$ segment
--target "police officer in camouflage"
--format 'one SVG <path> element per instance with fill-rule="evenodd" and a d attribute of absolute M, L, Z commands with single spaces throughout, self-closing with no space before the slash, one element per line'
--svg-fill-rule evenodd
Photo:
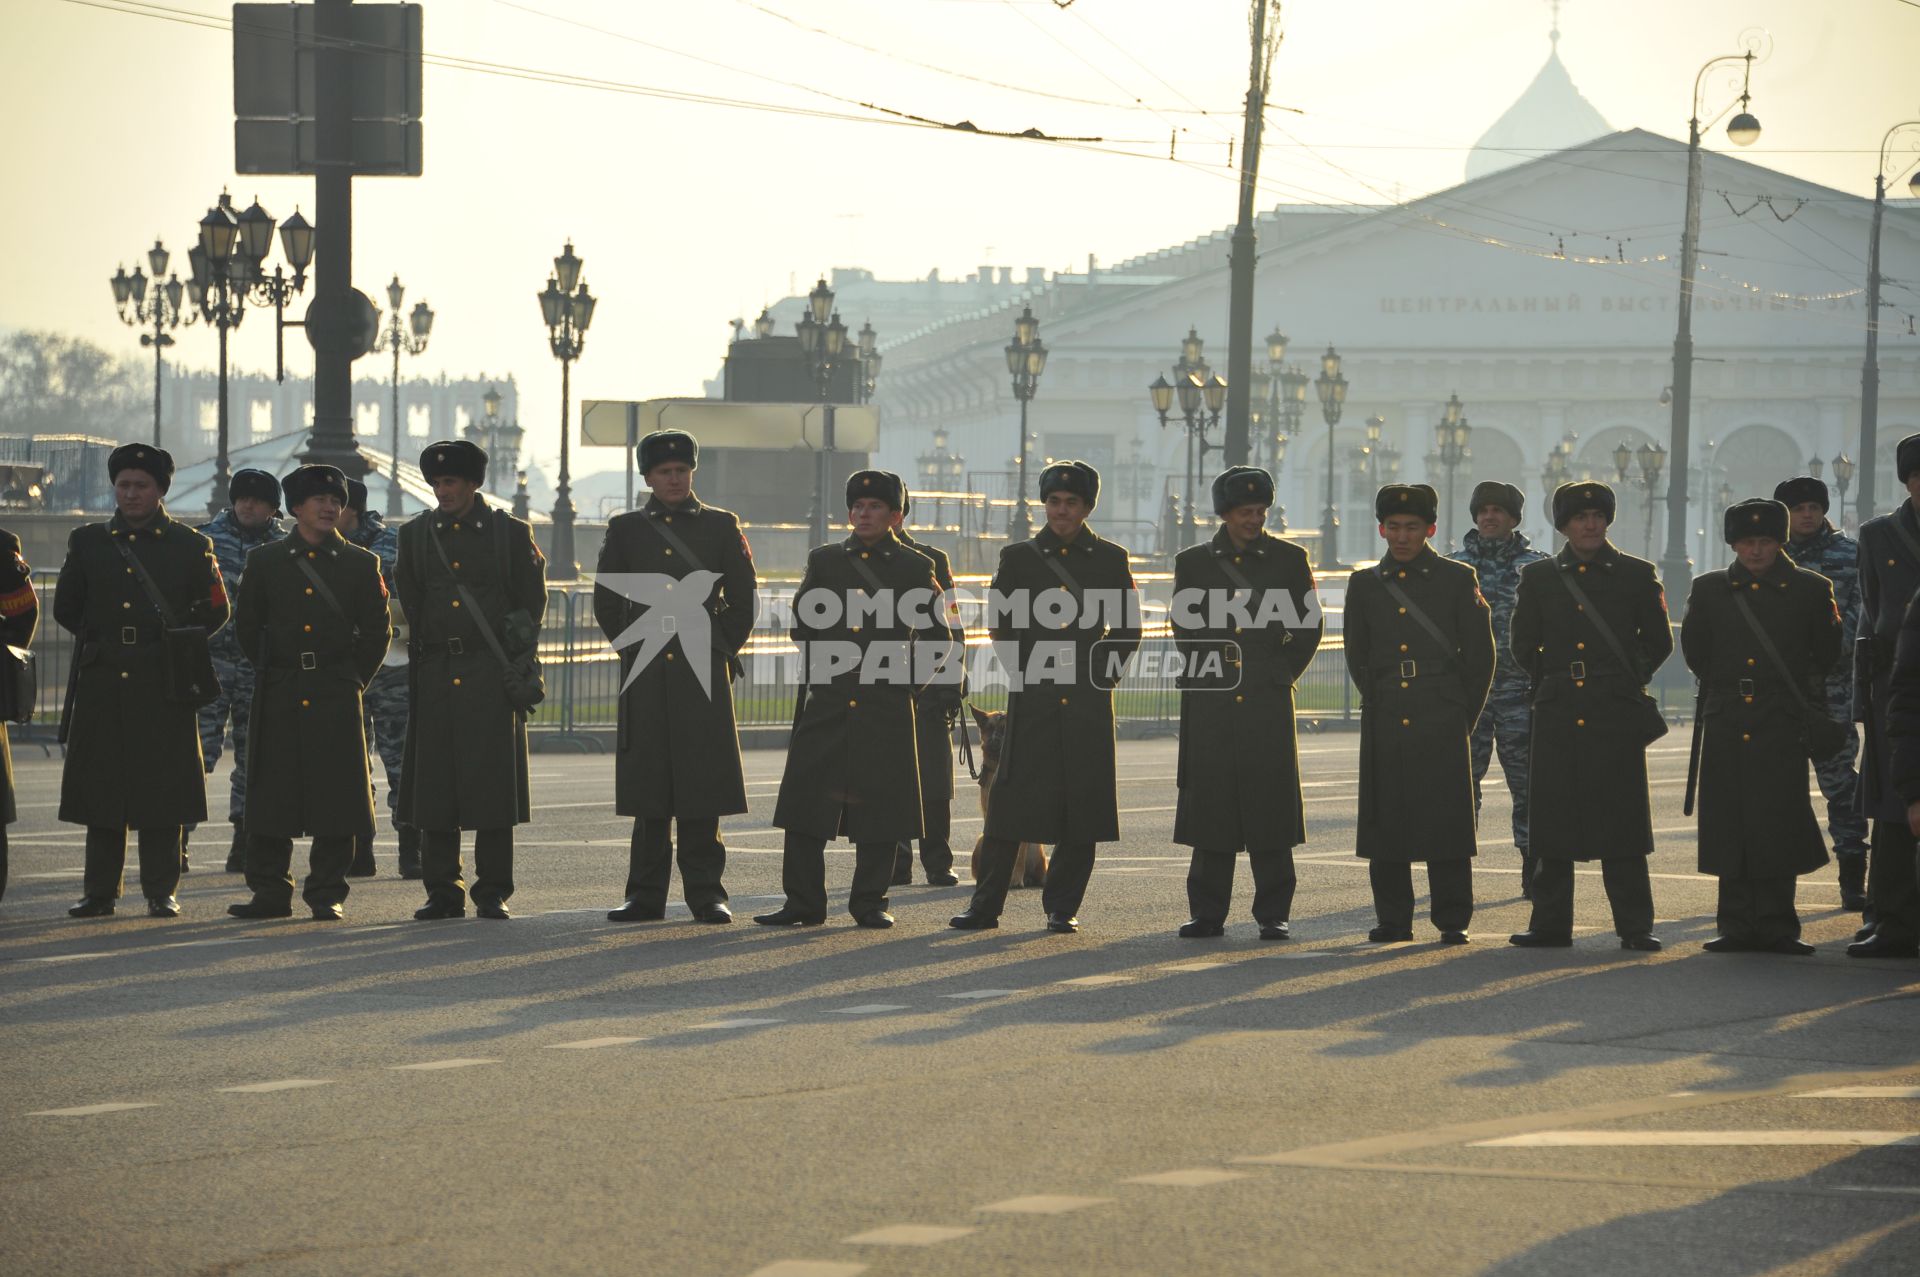
<path fill-rule="evenodd" d="M 1521 569 L 1527 564 L 1549 558 L 1517 530 L 1524 506 L 1524 493 L 1512 484 L 1488 480 L 1475 485 L 1468 506 L 1476 527 L 1465 534 L 1461 550 L 1447 557 L 1473 566 L 1478 575 L 1480 590 L 1491 611 L 1497 661 L 1492 689 L 1471 736 L 1475 816 L 1481 808 L 1481 787 L 1496 747 L 1512 801 L 1511 824 L 1514 842 L 1522 857 L 1522 895 L 1531 898 L 1532 866 L 1529 854 L 1529 756 L 1533 728 L 1529 678 L 1509 648 L 1510 625 L 1516 604 Z"/>
<path fill-rule="evenodd" d="M 378 673 L 374 675 L 363 696 L 370 729 L 366 735 L 373 741 L 383 765 L 388 788 L 387 803 L 398 837 L 399 876 L 408 880 L 421 878 L 420 835 L 417 827 L 398 819 L 398 798 L 409 709 L 406 638 L 403 630 L 394 640 Z M 368 510 L 368 491 L 364 482 L 348 480 L 348 503 L 341 513 L 339 528 L 348 541 L 375 554 L 380 560 L 383 580 L 392 598 L 394 588 L 394 573 L 398 550 L 398 528 L 388 525 L 380 513 Z M 350 876 L 371 876 L 375 873 L 369 828 L 364 841 L 357 846 Z M 390 618 L 397 609 L 397 605 L 390 607 Z"/>
<path fill-rule="evenodd" d="M 1857 804 L 1859 778 L 1856 766 L 1859 739 L 1853 727 L 1852 682 L 1848 662 L 1843 660 L 1829 672 L 1823 684 L 1828 715 L 1845 726 L 1845 743 L 1830 757 L 1816 762 L 1815 773 L 1827 806 L 1827 826 L 1838 868 L 1843 907 L 1853 912 L 1865 908 L 1868 825 Z M 1797 566 L 1825 576 L 1832 584 L 1843 627 L 1843 652 L 1851 653 L 1861 615 L 1857 542 L 1838 530 L 1828 518 L 1829 490 L 1821 479 L 1802 475 L 1779 483 L 1772 497 L 1789 508 L 1790 536 L 1784 550 Z"/>
<path fill-rule="evenodd" d="M 254 669 L 244 656 L 233 628 L 227 627 L 211 635 L 209 645 L 222 693 L 199 711 L 199 729 L 204 767 L 210 775 L 222 755 L 223 741 L 231 721 L 233 756 L 229 803 L 232 837 L 224 871 L 243 874 L 246 842 L 244 823 L 249 723 L 254 684 Z M 197 529 L 212 541 L 226 587 L 237 595 L 247 555 L 254 549 L 285 537 L 286 529 L 278 517 L 281 494 L 278 478 L 260 469 L 244 468 L 234 473 L 229 484 L 229 508 Z"/>

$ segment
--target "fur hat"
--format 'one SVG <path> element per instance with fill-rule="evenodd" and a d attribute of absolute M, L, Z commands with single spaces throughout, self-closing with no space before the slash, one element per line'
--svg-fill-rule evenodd
<path fill-rule="evenodd" d="M 1223 516 L 1231 509 L 1245 505 L 1272 505 L 1275 494 L 1275 484 L 1271 475 L 1263 469 L 1245 466 L 1234 466 L 1224 471 L 1212 481 L 1212 499 L 1216 514 Z"/>
<path fill-rule="evenodd" d="M 882 470 L 864 470 L 855 473 L 848 478 L 846 489 L 846 504 L 850 510 L 855 501 L 862 498 L 877 498 L 885 501 L 890 509 L 900 511 L 904 509 L 905 491 L 903 483 L 898 475 Z"/>
<path fill-rule="evenodd" d="M 1384 524 L 1387 518 L 1397 515 L 1417 515 L 1430 527 L 1437 523 L 1438 495 L 1433 487 L 1423 484 L 1388 484 L 1379 489 L 1374 502 L 1377 522 Z"/>
<path fill-rule="evenodd" d="M 344 506 L 349 499 L 348 481 L 344 473 L 335 466 L 323 464 L 302 465 L 286 477 L 281 485 L 289 509 L 296 507 L 306 500 L 316 495 L 333 493 Z"/>
<path fill-rule="evenodd" d="M 1097 505 L 1100 482 L 1099 472 L 1087 462 L 1076 460 L 1064 460 L 1048 465 L 1039 476 L 1039 497 L 1043 501 L 1054 492 L 1064 492 L 1079 496 L 1085 500 L 1090 509 Z"/>
<path fill-rule="evenodd" d="M 1817 503 L 1825 514 L 1830 508 L 1829 489 L 1822 479 L 1803 475 L 1780 482 L 1774 490 L 1773 498 L 1788 507 L 1789 511 L 1795 506 L 1810 502 Z"/>
<path fill-rule="evenodd" d="M 1737 503 L 1727 508 L 1723 517 L 1723 532 L 1725 541 L 1730 545 L 1745 537 L 1767 537 L 1784 543 L 1788 539 L 1789 521 L 1788 508 L 1779 501 L 1765 498 L 1751 498 Z"/>
<path fill-rule="evenodd" d="M 151 475 L 163 495 L 168 491 L 174 471 L 174 460 L 167 451 L 152 445 L 135 443 L 120 445 L 109 454 L 107 464 L 110 481 L 116 480 L 121 471 L 128 469 L 139 470 Z"/>
<path fill-rule="evenodd" d="M 1514 485 L 1500 481 L 1486 480 L 1476 484 L 1470 496 L 1468 510 L 1469 516 L 1476 516 L 1485 506 L 1494 505 L 1504 509 L 1516 522 L 1521 519 L 1525 498 L 1521 490 Z"/>
<path fill-rule="evenodd" d="M 429 482 L 443 475 L 465 478 L 477 484 L 485 481 L 488 457 L 484 450 L 466 440 L 432 442 L 420 455 L 420 466 L 423 477 Z"/>
<path fill-rule="evenodd" d="M 1561 484 L 1552 494 L 1552 516 L 1555 529 L 1560 531 L 1572 517 L 1585 511 L 1596 510 L 1604 515 L 1609 525 L 1614 521 L 1617 509 L 1617 496 L 1609 484 L 1595 480 L 1580 480 Z"/>
<path fill-rule="evenodd" d="M 692 468 L 698 468 L 698 444 L 693 436 L 683 431 L 673 430 L 659 430 L 642 437 L 636 446 L 636 464 L 641 475 L 645 476 L 655 465 L 668 461 L 683 461 Z"/>
<path fill-rule="evenodd" d="M 281 501 L 281 485 L 275 477 L 266 471 L 254 468 L 243 468 L 233 473 L 230 479 L 228 495 L 230 505 L 241 498 L 254 498 L 264 501 L 277 510 Z"/>

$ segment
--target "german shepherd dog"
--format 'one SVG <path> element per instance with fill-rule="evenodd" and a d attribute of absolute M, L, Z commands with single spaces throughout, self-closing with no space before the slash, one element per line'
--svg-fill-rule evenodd
<path fill-rule="evenodd" d="M 993 789 L 1005 743 L 1007 716 L 1005 712 L 985 711 L 968 706 L 981 733 L 982 762 L 978 781 L 982 816 L 989 816 Z M 1038 843 L 1022 842 L 1017 849 L 1011 883 L 1013 888 L 1045 886 L 1048 868 L 1048 855 L 1045 847 Z M 976 841 L 971 858 L 971 876 L 977 883 L 982 873 L 984 835 Z"/>

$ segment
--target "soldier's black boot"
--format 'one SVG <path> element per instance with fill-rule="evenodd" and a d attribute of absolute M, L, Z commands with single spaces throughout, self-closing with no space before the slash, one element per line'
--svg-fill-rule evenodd
<path fill-rule="evenodd" d="M 399 852 L 398 857 L 398 873 L 401 878 L 419 880 L 423 875 L 420 846 L 420 831 L 415 825 L 398 825 Z"/>
<path fill-rule="evenodd" d="M 353 855 L 346 876 L 353 877 L 372 877 L 377 873 L 373 850 L 373 831 L 369 828 L 355 835 Z"/>
<path fill-rule="evenodd" d="M 184 874 L 190 871 L 190 865 L 188 844 L 192 830 L 192 826 L 186 826 L 182 828 L 180 847 L 180 872 Z"/>
<path fill-rule="evenodd" d="M 224 868 L 226 873 L 245 873 L 245 853 L 247 840 L 243 823 L 236 820 L 233 825 L 233 837 Z"/>
<path fill-rule="evenodd" d="M 1533 857 L 1522 855 L 1522 869 L 1521 894 L 1523 899 L 1532 900 L 1533 896 L 1532 878 L 1533 874 Z"/>
<path fill-rule="evenodd" d="M 1842 906 L 1845 910 L 1858 912 L 1866 909 L 1868 905 L 1866 889 L 1866 856 L 1858 852 L 1836 852 L 1836 858 Z"/>

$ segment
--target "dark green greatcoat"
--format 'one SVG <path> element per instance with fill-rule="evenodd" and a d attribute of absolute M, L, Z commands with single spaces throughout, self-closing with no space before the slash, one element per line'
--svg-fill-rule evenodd
<path fill-rule="evenodd" d="M 1533 723 L 1530 750 L 1530 855 L 1560 861 L 1651 855 L 1654 848 L 1646 762 L 1645 717 L 1640 705 L 1645 684 L 1672 652 L 1673 642 L 1662 586 L 1653 563 L 1622 553 L 1608 541 L 1587 563 L 1565 547 L 1557 556 L 1523 566 L 1510 631 L 1510 651 L 1532 682 Z M 1574 579 L 1627 652 L 1634 666 L 1625 669 L 1563 582 Z"/>
<path fill-rule="evenodd" d="M 960 682 L 939 682 L 916 693 L 916 735 L 923 808 L 951 803 L 955 794 L 951 721 L 961 708 L 965 693 L 964 666 L 966 655 L 964 626 L 956 609 L 943 615 L 953 645 L 950 658 L 959 668 Z M 953 599 L 955 584 L 948 555 L 938 548 L 913 539 L 904 528 L 894 530 L 900 541 L 927 559 L 940 589 L 948 596 L 946 607 L 958 608 Z"/>
<path fill-rule="evenodd" d="M 1224 679 L 1212 679 L 1204 667 L 1183 679 L 1174 843 L 1215 852 L 1285 850 L 1306 842 L 1298 757 L 1293 686 L 1311 661 L 1324 630 L 1312 572 L 1304 549 L 1267 533 L 1238 550 L 1223 527 L 1208 543 L 1187 548 L 1175 557 L 1172 626 L 1181 655 L 1200 662 L 1217 653 Z M 1254 586 L 1245 621 L 1212 612 L 1216 600 L 1245 593 L 1226 573 L 1229 563 Z"/>
<path fill-rule="evenodd" d="M 280 838 L 357 834 L 373 824 L 373 811 L 363 723 L 362 691 L 381 666 L 389 640 L 387 597 L 377 556 L 334 533 L 315 546 L 299 530 L 248 553 L 235 607 L 234 630 L 239 647 L 258 674 L 250 724 L 246 804 L 248 833 Z M 336 612 L 300 568 L 302 561 L 313 567 L 347 615 Z"/>
<path fill-rule="evenodd" d="M 23 649 L 30 647 L 37 628 L 39 604 L 31 579 L 31 570 L 24 558 L 18 536 L 0 528 L 0 642 Z M 4 768 L 5 787 L 4 810 L 0 812 L 0 824 L 10 824 L 18 819 L 10 747 L 5 729 L 0 727 L 0 768 Z"/>
<path fill-rule="evenodd" d="M 1705 684 L 1706 694 L 1697 806 L 1699 827 L 1698 868 L 1703 873 L 1739 878 L 1801 875 L 1822 867 L 1828 859 L 1826 843 L 1809 798 L 1809 760 L 1801 735 L 1801 711 L 1758 640 L 1733 603 L 1736 593 L 1744 597 L 1811 704 L 1821 706 L 1825 678 L 1838 656 L 1842 629 L 1830 580 L 1799 567 L 1783 552 L 1770 570 L 1757 580 L 1740 563 L 1695 577 L 1681 631 L 1682 652 L 1688 666 Z"/>
<path fill-rule="evenodd" d="M 59 818 L 63 822 L 109 828 L 163 828 L 206 820 L 205 779 L 195 706 L 168 701 L 161 615 L 116 547 L 125 543 L 140 559 L 180 624 L 218 631 L 229 619 L 230 606 L 210 540 L 162 511 L 146 527 L 134 530 L 116 513 L 110 521 L 82 526 L 70 535 L 67 556 L 56 583 L 55 620 L 77 636 L 76 677 L 67 729 Z"/>
<path fill-rule="evenodd" d="M 1441 557 L 1427 545 L 1404 565 L 1389 558 L 1351 574 L 1345 601 L 1344 646 L 1349 672 L 1363 699 L 1357 855 L 1386 862 L 1426 862 L 1472 858 L 1476 847 L 1470 738 L 1491 686 L 1496 657 L 1489 610 L 1470 565 Z M 1385 585 L 1389 576 L 1446 638 L 1438 641 L 1395 601 Z"/>
<path fill-rule="evenodd" d="M 805 700 L 796 717 L 772 821 L 774 827 L 831 840 L 840 835 L 856 843 L 918 839 L 923 831 L 915 740 L 914 686 L 948 648 L 949 638 L 939 613 L 937 588 L 927 559 L 900 543 L 890 530 L 869 547 L 856 536 L 813 549 L 794 599 L 794 636 L 806 669 Z M 808 620 L 808 596 L 875 594 L 854 564 L 858 555 L 896 602 L 878 618 L 865 614 L 856 625 L 843 605 L 824 624 Z M 829 652 L 860 653 L 862 664 L 828 676 L 823 662 Z M 863 681 L 862 668 L 878 670 L 884 654 L 897 681 Z M 912 616 L 902 615 L 899 603 L 910 595 L 920 603 Z"/>
<path fill-rule="evenodd" d="M 1896 646 L 1909 600 L 1920 590 L 1920 560 L 1907 547 L 1909 537 L 1920 542 L 1920 521 L 1910 496 L 1890 513 L 1868 520 L 1859 527 L 1857 556 L 1860 605 L 1857 636 L 1870 642 L 1858 645 L 1852 656 L 1855 690 L 1854 718 L 1867 724 L 1866 743 L 1860 758 L 1860 812 L 1869 818 L 1902 826 L 1906 823 L 1906 803 L 1890 779 L 1891 751 L 1883 741 L 1888 731 L 1891 682 Z"/>
<path fill-rule="evenodd" d="M 644 818 L 712 818 L 748 811 L 732 696 L 732 663 L 748 639 L 755 618 L 757 575 L 736 515 L 691 498 L 674 510 L 651 498 L 641 510 L 618 515 L 609 522 L 596 573 L 650 573 L 682 580 L 695 569 L 657 530 L 666 523 L 697 557 L 700 570 L 717 575 L 702 600 L 709 617 L 710 641 L 705 651 L 688 652 L 681 633 L 670 638 L 634 676 L 631 669 L 644 644 L 634 640 L 618 650 L 624 690 L 620 696 L 615 779 L 616 810 L 619 815 Z M 610 641 L 616 641 L 651 609 L 602 584 L 593 594 L 594 619 Z M 703 690 L 691 661 L 705 662 L 708 686 Z"/>
<path fill-rule="evenodd" d="M 525 722 L 504 696 L 501 667 L 482 635 L 482 623 L 502 638 L 501 622 L 509 611 L 522 610 L 537 627 L 546 611 L 545 561 L 528 524 L 492 507 L 479 495 L 460 519 L 430 509 L 401 527 L 395 573 L 396 590 L 410 627 L 410 680 L 411 702 L 397 815 L 400 822 L 432 831 L 508 828 L 531 818 Z M 480 617 L 461 601 L 455 578 L 478 600 Z M 437 530 L 451 566 L 443 562 L 431 536 Z M 496 523 L 504 524 L 504 555 L 497 552 Z"/>
<path fill-rule="evenodd" d="M 1007 737 L 996 776 L 986 834 L 997 838 L 1058 844 L 1094 843 L 1119 839 L 1113 694 L 1119 671 L 1140 642 L 1140 614 L 1127 550 L 1085 526 L 1065 545 L 1045 526 L 1030 540 L 1004 547 L 989 590 L 995 597 L 1016 601 L 1016 606 L 990 618 L 990 630 L 1003 665 L 1016 653 L 1021 671 L 1040 675 L 1024 686 L 1017 679 L 1009 697 Z M 1045 559 L 1055 557 L 1080 586 L 1086 606 L 1067 610 L 1073 621 L 1049 626 L 1039 605 L 1040 596 L 1071 594 Z M 1063 643 L 1072 660 L 1052 660 L 1055 670 L 1071 672 L 1066 682 L 1039 671 L 1049 650 L 1060 651 Z M 1031 604 L 1022 618 L 1019 599 Z"/>

